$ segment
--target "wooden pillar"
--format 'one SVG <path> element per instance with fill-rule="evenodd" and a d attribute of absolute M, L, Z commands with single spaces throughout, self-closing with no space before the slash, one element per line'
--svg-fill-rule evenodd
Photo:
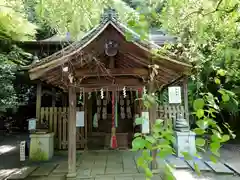
<path fill-rule="evenodd" d="M 155 124 L 157 116 L 156 118 L 156 114 L 157 106 L 156 101 L 149 109 L 149 115 L 150 129 L 150 133 L 152 133 L 152 126 Z M 154 150 L 150 153 L 152 153 L 153 160 L 151 166 L 152 169 L 157 169 L 157 163 L 156 159 L 157 155 L 157 150 Z M 152 82 L 154 81 L 150 82 L 149 87 L 149 94 L 153 95 L 152 94 L 156 91 L 154 82 Z"/>
<path fill-rule="evenodd" d="M 42 84 L 40 83 L 38 83 L 37 86 L 36 101 L 36 115 L 37 121 L 40 121 L 41 105 L 41 101 L 42 93 Z"/>
<path fill-rule="evenodd" d="M 188 100 L 188 77 L 186 77 L 183 82 L 183 86 L 184 100 L 184 108 L 187 122 L 189 123 L 189 115 Z"/>
<path fill-rule="evenodd" d="M 68 126 L 68 172 L 67 177 L 71 178 L 72 177 L 76 177 L 76 92 L 75 87 L 70 86 L 69 89 L 69 107 Z"/>
<path fill-rule="evenodd" d="M 87 150 L 88 148 L 88 142 L 87 144 L 88 138 L 88 112 L 89 114 L 88 109 L 88 97 L 87 95 L 89 94 L 85 93 L 84 94 L 84 102 L 83 100 L 84 104 L 84 127 L 85 135 L 84 139 L 85 137 L 84 149 Z"/>

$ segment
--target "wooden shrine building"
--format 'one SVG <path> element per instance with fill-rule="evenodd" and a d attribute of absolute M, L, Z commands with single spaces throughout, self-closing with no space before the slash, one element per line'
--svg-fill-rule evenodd
<path fill-rule="evenodd" d="M 164 56 L 153 54 L 152 49 L 161 48 L 156 44 L 146 40 L 141 40 L 139 35 L 118 21 L 114 10 L 109 10 L 104 16 L 98 26 L 89 31 L 81 40 L 73 43 L 59 51 L 30 65 L 29 74 L 31 80 L 38 80 L 36 111 L 37 121 L 47 120 L 49 123 L 49 129 L 55 133 L 55 148 L 62 149 L 68 149 L 69 161 L 69 176 L 73 176 L 76 172 L 76 149 L 105 148 L 110 145 L 111 138 L 115 133 L 118 147 L 123 148 L 131 144 L 133 133 L 137 131 L 134 127 L 134 116 L 141 113 L 143 106 L 135 98 L 140 97 L 144 88 L 150 93 L 154 93 L 158 88 L 173 84 L 178 81 L 185 82 L 186 78 L 191 66 L 185 63 Z M 62 107 L 41 108 L 41 86 L 44 82 L 63 91 L 68 93 L 68 102 Z M 81 125 L 77 126 L 76 111 L 84 111 L 84 119 Z M 149 112 L 150 124 L 157 118 L 156 105 Z M 185 92 L 184 99 L 186 104 L 182 106 L 187 118 L 187 96 Z M 125 39 L 125 33 L 130 33 L 133 37 L 130 42 Z M 184 87 L 186 93 L 186 82 Z"/>

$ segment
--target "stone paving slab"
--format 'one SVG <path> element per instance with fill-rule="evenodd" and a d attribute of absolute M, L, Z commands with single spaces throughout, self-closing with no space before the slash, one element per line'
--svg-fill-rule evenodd
<path fill-rule="evenodd" d="M 176 177 L 183 176 L 187 178 L 185 179 L 192 180 L 239 180 L 239 177 L 231 175 L 221 175 L 213 173 L 206 172 L 202 172 L 200 176 L 195 173 L 189 172 L 187 173 L 189 174 L 182 174 L 184 173 L 179 174 L 179 176 Z M 181 178 L 177 178 L 176 180 L 182 180 Z"/>
<path fill-rule="evenodd" d="M 7 169 L 4 169 L 0 170 L 0 180 L 6 180 L 4 179 L 13 173 L 17 171 L 17 169 L 9 169 L 11 170 Z"/>
<path fill-rule="evenodd" d="M 55 174 L 67 173 L 68 171 L 68 163 L 67 162 L 63 162 L 63 163 L 58 164 L 56 168 L 54 169 L 52 173 Z"/>
<path fill-rule="evenodd" d="M 22 168 L 9 176 L 7 179 L 10 180 L 17 180 L 24 179 L 30 175 L 33 171 L 37 169 L 37 167 L 24 167 Z"/>
<path fill-rule="evenodd" d="M 228 163 L 224 163 L 224 164 L 238 175 L 240 176 L 240 165 L 236 165 Z"/>
<path fill-rule="evenodd" d="M 167 158 L 166 161 L 175 168 L 178 169 L 188 169 L 190 168 L 188 164 L 182 159 L 179 158 L 175 156 L 171 156 Z"/>
<path fill-rule="evenodd" d="M 216 173 L 232 174 L 234 174 L 234 172 L 232 171 L 223 164 L 220 162 L 215 163 L 210 161 L 205 161 L 206 164 L 211 167 L 212 170 Z"/>
<path fill-rule="evenodd" d="M 200 171 L 213 171 L 210 169 L 211 168 L 207 166 L 203 161 L 199 159 L 200 160 L 188 160 L 186 161 L 193 170 L 195 169 L 194 164 L 195 162 L 198 167 Z"/>
<path fill-rule="evenodd" d="M 48 164 L 44 164 L 35 170 L 30 176 L 47 176 L 56 168 L 57 164 L 54 164 L 50 163 Z"/>
<path fill-rule="evenodd" d="M 62 175 L 60 176 L 59 174 L 58 176 L 54 176 L 42 177 L 29 177 L 24 180 L 66 180 L 66 177 Z"/>

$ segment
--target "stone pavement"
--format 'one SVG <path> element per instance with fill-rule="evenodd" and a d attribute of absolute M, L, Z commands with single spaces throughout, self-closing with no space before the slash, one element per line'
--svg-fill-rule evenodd
<path fill-rule="evenodd" d="M 137 167 L 136 162 L 136 158 L 135 153 L 128 151 L 94 151 L 92 152 L 84 153 L 77 165 L 78 169 L 77 175 L 77 179 L 81 179 L 100 180 L 144 180 L 145 176 L 142 170 Z M 160 175 L 155 175 L 154 179 L 160 179 Z"/>
<path fill-rule="evenodd" d="M 77 154 L 77 177 L 74 179 L 85 180 L 142 180 L 146 178 L 142 170 L 137 167 L 136 162 L 138 154 L 128 151 L 90 151 L 86 152 L 81 152 Z M 32 163 L 28 162 L 20 163 L 19 158 L 19 144 L 20 140 L 24 140 L 25 136 L 20 136 L 18 137 L 7 138 L 2 142 L 0 143 L 0 147 L 5 147 L 0 151 L 5 152 L 0 155 L 0 180 L 14 180 L 18 179 L 35 180 L 64 180 L 67 173 L 68 166 L 67 161 L 67 152 L 56 155 L 50 162 L 42 163 Z M 194 174 L 188 163 L 185 169 L 176 169 L 174 173 L 179 180 L 187 179 L 190 180 L 226 180 L 224 179 L 233 180 L 240 179 L 240 177 L 235 174 L 221 174 L 213 171 L 203 172 L 200 177 Z M 221 159 L 223 163 L 228 163 L 235 166 L 240 171 L 240 148 L 236 150 L 236 147 L 234 150 L 224 149 L 221 150 Z M 161 180 L 160 173 L 152 179 Z M 8 145 L 9 149 L 5 149 Z"/>
<path fill-rule="evenodd" d="M 73 179 L 76 180 L 121 180 L 146 180 L 145 176 L 142 170 L 137 167 L 136 162 L 136 157 L 134 153 L 129 151 L 88 151 L 90 152 L 85 152 L 77 154 L 77 177 Z M 68 167 L 67 158 L 63 158 L 59 160 L 60 159 L 56 158 L 58 159 L 51 162 L 38 164 L 31 164 L 29 169 L 24 172 L 22 172 L 21 177 L 14 175 L 14 172 L 8 176 L 8 180 L 24 179 L 29 180 L 64 180 L 67 173 Z M 161 180 L 160 175 L 155 175 L 152 179 Z M 22 176 L 22 174 L 27 174 L 27 176 Z"/>

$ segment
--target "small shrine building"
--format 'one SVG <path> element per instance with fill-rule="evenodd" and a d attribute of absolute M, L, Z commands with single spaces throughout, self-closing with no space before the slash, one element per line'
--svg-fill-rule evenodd
<path fill-rule="evenodd" d="M 37 89 L 36 116 L 38 121 L 47 120 L 49 123 L 49 129 L 55 133 L 55 148 L 60 149 L 68 149 L 69 167 L 69 177 L 76 172 L 76 149 L 84 149 L 123 148 L 130 147 L 134 132 L 139 131 L 134 125 L 135 116 L 140 114 L 145 109 L 141 101 L 136 101 L 136 98 L 140 98 L 145 90 L 148 93 L 154 93 L 158 90 L 177 83 L 183 84 L 183 95 L 184 103 L 182 107 L 188 120 L 187 91 L 187 77 L 191 68 L 189 64 L 164 56 L 155 53 L 151 50 L 161 48 L 156 44 L 147 40 L 141 40 L 140 36 L 117 19 L 113 10 L 107 13 L 98 25 L 87 33 L 80 41 L 73 42 L 66 47 L 51 55 L 38 61 L 33 62 L 29 67 L 29 73 L 30 79 L 38 82 Z M 61 89 L 63 93 L 68 93 L 68 101 L 61 107 L 47 107 L 41 108 L 42 84 L 48 84 L 54 87 Z M 150 125 L 158 117 L 156 105 L 149 110 Z M 133 37 L 131 41 L 127 41 L 125 37 L 125 33 L 130 33 Z M 114 145 L 110 143 L 113 136 L 115 136 Z M 161 113 L 168 109 L 162 108 Z"/>

